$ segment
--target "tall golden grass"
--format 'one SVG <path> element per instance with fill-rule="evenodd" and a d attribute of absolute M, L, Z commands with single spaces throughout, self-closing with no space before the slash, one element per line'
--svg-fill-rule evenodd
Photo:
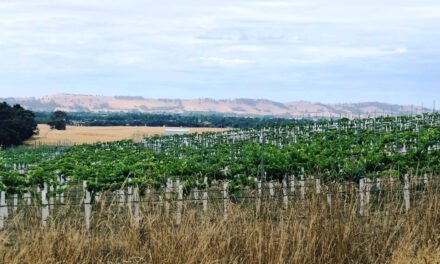
<path fill-rule="evenodd" d="M 199 206 L 190 201 L 186 203 L 181 225 L 175 226 L 175 214 L 173 210 L 166 214 L 161 206 L 143 205 L 142 210 L 142 221 L 136 224 L 125 206 L 101 202 L 94 206 L 91 230 L 85 230 L 81 207 L 73 205 L 56 208 L 47 227 L 42 229 L 38 206 L 19 211 L 8 221 L 6 229 L 0 232 L 0 263 L 440 263 L 440 194 L 436 188 L 419 194 L 409 213 L 403 213 L 400 198 L 381 204 L 380 208 L 363 217 L 359 216 L 358 201 L 354 199 L 342 199 L 336 193 L 330 206 L 324 196 L 314 195 L 303 201 L 290 201 L 288 209 L 282 209 L 279 202 L 265 202 L 260 213 L 256 213 L 253 199 L 249 204 L 229 204 L 228 220 L 223 220 L 222 203 L 211 203 L 209 211 L 204 213 Z"/>

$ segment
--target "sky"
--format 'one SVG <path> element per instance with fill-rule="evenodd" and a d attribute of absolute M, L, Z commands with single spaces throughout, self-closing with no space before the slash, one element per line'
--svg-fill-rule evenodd
<path fill-rule="evenodd" d="M 221 99 L 244 98 L 260 98 L 283 102 L 303 100 L 327 103 L 374 101 L 432 106 L 434 99 L 440 104 L 440 2 L 436 0 L 278 0 L 155 0 L 0 0 L 0 97 L 33 96 L 39 97 L 59 93 L 141 96 L 152 98 L 210 98 Z"/>

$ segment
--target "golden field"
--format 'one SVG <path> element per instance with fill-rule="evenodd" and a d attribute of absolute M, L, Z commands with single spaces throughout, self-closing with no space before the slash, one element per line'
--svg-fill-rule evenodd
<path fill-rule="evenodd" d="M 38 127 L 40 133 L 26 142 L 27 145 L 74 145 L 88 143 L 105 142 L 129 139 L 137 141 L 141 140 L 144 136 L 161 135 L 165 135 L 165 129 L 174 129 L 171 127 L 137 127 L 125 126 L 103 127 L 92 127 L 72 126 L 68 126 L 65 131 L 51 130 L 49 126 L 40 124 Z M 223 131 L 226 129 L 212 128 L 189 128 L 192 133 L 200 132 L 219 131 Z"/>

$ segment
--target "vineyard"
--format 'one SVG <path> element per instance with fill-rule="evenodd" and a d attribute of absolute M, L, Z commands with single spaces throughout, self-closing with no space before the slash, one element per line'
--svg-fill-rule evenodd
<path fill-rule="evenodd" d="M 148 138 L 139 144 L 128 141 L 77 146 L 70 148 L 54 148 L 14 149 L 1 152 L 0 160 L 5 169 L 1 172 L 2 184 L 1 189 L 9 195 L 34 192 L 36 187 L 44 188 L 44 183 L 60 190 L 66 180 L 87 181 L 89 191 L 93 193 L 108 190 L 118 191 L 122 186 L 138 186 L 142 192 L 148 188 L 163 189 L 169 180 L 180 180 L 186 193 L 195 188 L 203 189 L 214 181 L 227 181 L 229 192 L 238 191 L 244 187 L 256 186 L 257 181 L 281 181 L 290 177 L 313 177 L 325 182 L 351 181 L 358 182 L 362 178 L 374 179 L 389 176 L 402 179 L 406 175 L 437 174 L 440 170 L 440 118 L 437 114 L 414 117 L 396 117 L 356 120 L 348 120 L 313 122 L 299 126 L 285 127 L 274 127 L 257 130 L 240 130 L 214 133 Z"/>
<path fill-rule="evenodd" d="M 427 206 L 432 217 L 437 217 L 440 167 L 440 114 L 425 114 L 417 116 L 383 117 L 363 119 L 351 119 L 311 121 L 289 126 L 234 130 L 214 133 L 149 137 L 138 143 L 125 141 L 68 147 L 48 147 L 7 149 L 0 152 L 1 173 L 0 228 L 6 230 L 38 226 L 58 228 L 67 219 L 82 219 L 74 224 L 87 232 L 108 232 L 100 223 L 104 219 L 121 228 L 127 225 L 138 227 L 152 225 L 151 218 L 186 230 L 188 223 L 210 222 L 234 224 L 259 220 L 282 223 L 310 220 L 319 216 L 331 221 L 342 219 L 367 219 L 379 221 L 392 216 L 397 226 L 399 217 L 408 217 L 422 205 Z"/>

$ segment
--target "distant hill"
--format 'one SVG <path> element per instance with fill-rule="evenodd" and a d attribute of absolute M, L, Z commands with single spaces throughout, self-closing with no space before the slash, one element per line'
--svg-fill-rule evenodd
<path fill-rule="evenodd" d="M 60 110 L 70 112 L 129 112 L 152 113 L 178 113 L 182 114 L 191 113 L 213 113 L 243 116 L 271 116 L 291 118 L 306 117 L 321 117 L 360 116 L 364 117 L 370 115 L 381 114 L 390 115 L 414 113 L 421 113 L 421 107 L 399 105 L 375 102 L 335 104 L 326 104 L 301 101 L 285 103 L 281 103 L 262 99 L 243 99 L 217 100 L 204 98 L 183 100 L 179 99 L 150 99 L 141 97 L 119 96 L 115 97 L 105 96 L 62 94 L 54 94 L 56 95 L 47 96 L 40 98 L 28 97 L 30 98 L 4 98 L 0 100 L 12 104 L 20 104 L 26 108 L 35 111 L 51 111 Z M 424 109 L 424 111 L 429 111 L 429 109 Z"/>

